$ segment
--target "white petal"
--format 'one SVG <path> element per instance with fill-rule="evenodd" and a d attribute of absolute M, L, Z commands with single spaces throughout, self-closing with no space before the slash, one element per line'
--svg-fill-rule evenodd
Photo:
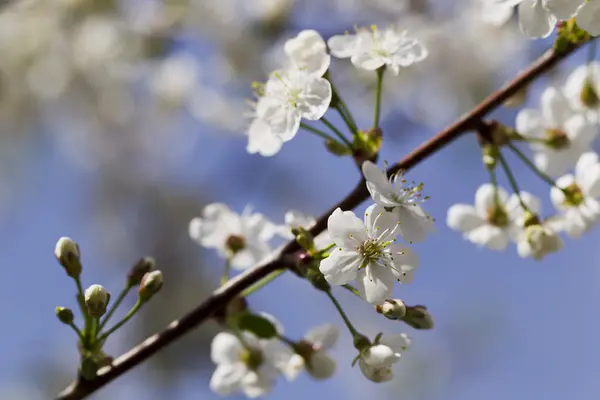
<path fill-rule="evenodd" d="M 330 57 L 326 51 L 326 45 L 323 39 L 317 31 L 309 29 L 301 31 L 295 38 L 290 39 L 285 43 L 284 48 L 285 53 L 293 62 L 297 67 L 317 76 L 322 76 L 329 66 L 330 62 Z"/>
<path fill-rule="evenodd" d="M 573 112 L 568 101 L 562 92 L 558 89 L 550 86 L 543 91 L 541 98 L 541 108 L 544 119 L 549 123 L 551 127 L 559 128 L 564 126 L 565 122 L 573 115 Z"/>
<path fill-rule="evenodd" d="M 374 382 L 379 383 L 391 381 L 393 378 L 393 374 L 389 366 L 385 366 L 380 368 L 375 368 L 371 366 L 364 362 L 362 358 L 359 361 L 359 365 L 361 370 L 366 378 Z"/>
<path fill-rule="evenodd" d="M 218 364 L 227 363 L 231 364 L 240 361 L 240 357 L 243 347 L 237 338 L 232 334 L 225 332 L 221 332 L 214 337 L 211 344 L 211 358 L 214 363 Z"/>
<path fill-rule="evenodd" d="M 356 277 L 357 285 L 358 290 L 366 301 L 372 304 L 380 304 L 386 299 L 390 297 L 393 291 L 393 287 L 396 280 L 391 268 L 381 266 L 371 263 L 365 268 L 359 271 Z"/>
<path fill-rule="evenodd" d="M 248 143 L 246 149 L 248 153 L 253 154 L 257 153 L 263 156 L 272 156 L 279 152 L 283 143 L 281 137 L 273 133 L 269 124 L 265 121 L 259 118 L 253 120 L 248 129 Z"/>
<path fill-rule="evenodd" d="M 384 207 L 374 203 L 365 210 L 364 219 L 365 226 L 366 226 L 369 238 L 374 239 L 378 239 L 381 241 L 393 240 L 397 233 L 393 232 L 398 225 L 397 213 L 386 211 Z"/>
<path fill-rule="evenodd" d="M 249 371 L 242 380 L 242 390 L 247 397 L 251 398 L 255 398 L 260 397 L 268 393 L 272 388 L 274 383 L 273 379 L 264 376 L 253 371 Z"/>
<path fill-rule="evenodd" d="M 403 67 L 407 67 L 411 65 L 424 60 L 428 55 L 428 51 L 426 47 L 418 40 L 414 39 L 405 38 L 401 43 L 400 47 L 395 53 L 392 59 L 392 65 L 398 65 Z"/>
<path fill-rule="evenodd" d="M 600 36 L 600 5 L 598 1 L 587 1 L 579 11 L 577 15 L 576 20 L 577 24 L 593 36 Z"/>
<path fill-rule="evenodd" d="M 522 215 L 524 211 L 521 206 L 519 199 L 519 196 L 513 193 L 506 204 L 506 210 L 512 220 Z M 526 191 L 521 191 L 520 196 L 523 201 L 529 210 L 537 214 L 540 210 L 540 199 Z"/>
<path fill-rule="evenodd" d="M 298 105 L 298 109 L 302 118 L 310 120 L 318 120 L 325 114 L 330 104 L 332 96 L 332 91 L 330 82 L 323 78 L 312 78 L 305 87 Z"/>
<path fill-rule="evenodd" d="M 545 5 L 548 10 L 560 20 L 567 20 L 576 15 L 578 8 L 583 4 L 585 0 L 545 0 Z"/>
<path fill-rule="evenodd" d="M 599 158 L 597 153 L 589 151 L 585 153 L 580 156 L 575 167 L 575 180 L 578 182 L 585 179 L 587 171 L 595 165 L 599 164 Z"/>
<path fill-rule="evenodd" d="M 463 232 L 467 232 L 483 225 L 486 222 L 473 206 L 465 204 L 455 204 L 448 209 L 446 224 L 452 229 Z"/>
<path fill-rule="evenodd" d="M 495 201 L 496 191 L 497 189 L 497 194 L 500 205 L 504 205 L 507 201 L 508 195 L 505 189 L 500 186 L 498 186 L 496 190 L 492 184 L 482 184 L 478 189 L 475 195 L 475 207 L 480 216 L 486 218 L 487 214 L 489 208 L 495 205 Z"/>
<path fill-rule="evenodd" d="M 550 35 L 554 29 L 556 22 L 556 18 L 553 16 L 544 8 L 541 0 L 525 0 L 518 6 L 519 20 L 519 25 L 522 32 L 526 35 L 533 38 L 544 38 Z"/>
<path fill-rule="evenodd" d="M 411 340 L 407 334 L 403 333 L 397 335 L 387 336 L 383 336 L 379 343 L 387 346 L 391 348 L 393 352 L 400 353 L 408 349 L 411 344 Z"/>
<path fill-rule="evenodd" d="M 552 187 L 550 192 L 550 196 L 553 203 L 556 208 L 560 210 L 565 208 L 564 204 L 565 198 L 564 193 L 558 188 L 565 188 L 575 182 L 574 176 L 569 174 L 558 178 L 555 182 L 556 187 Z"/>
<path fill-rule="evenodd" d="M 344 34 L 346 35 L 336 35 L 330 38 L 327 42 L 329 48 L 332 55 L 339 58 L 346 58 L 351 57 L 354 53 L 357 44 L 358 38 L 356 35 Z"/>
<path fill-rule="evenodd" d="M 368 239 L 364 223 L 351 211 L 343 211 L 339 208 L 337 208 L 328 219 L 328 231 L 332 239 L 338 246 L 350 249 L 354 249 L 363 243 Z"/>
<path fill-rule="evenodd" d="M 361 359 L 369 366 L 376 368 L 378 368 L 391 365 L 399 360 L 401 356 L 400 353 L 393 350 L 389 347 L 385 345 L 380 344 L 372 346 L 367 350 L 361 354 Z"/>
<path fill-rule="evenodd" d="M 416 205 L 408 205 L 406 206 L 398 207 L 394 210 L 400 223 L 398 230 L 404 239 L 410 242 L 418 243 L 424 241 L 427 232 L 431 232 L 434 228 L 433 221 L 429 218 L 419 215 L 412 210 L 420 206 Z"/>
<path fill-rule="evenodd" d="M 478 245 L 487 247 L 493 250 L 500 251 L 505 249 L 509 242 L 509 234 L 501 229 L 491 225 L 484 225 L 465 234 L 466 239 Z"/>
<path fill-rule="evenodd" d="M 375 164 L 370 161 L 365 161 L 362 166 L 362 172 L 367 182 L 366 183 L 367 188 L 373 199 L 376 203 L 386 207 L 394 206 L 398 203 L 392 199 L 390 195 L 394 193 L 394 189 L 385 172 L 378 168 Z"/>
<path fill-rule="evenodd" d="M 572 143 L 572 146 L 577 146 L 582 149 L 589 149 L 598 132 L 598 127 L 590 122 L 584 115 L 576 114 L 578 115 L 572 115 L 565 123 L 565 130 Z"/>
<path fill-rule="evenodd" d="M 334 374 L 336 369 L 336 361 L 324 352 L 322 351 L 315 351 L 310 358 L 310 363 L 307 367 L 307 371 L 313 378 L 318 379 L 324 379 L 328 378 Z"/>
<path fill-rule="evenodd" d="M 363 69 L 372 71 L 377 69 L 386 64 L 382 57 L 375 55 L 370 52 L 359 52 L 361 53 L 354 54 L 351 58 L 351 62 L 356 66 Z"/>
<path fill-rule="evenodd" d="M 545 135 L 545 130 L 546 128 L 544 119 L 540 111 L 532 109 L 524 109 L 518 113 L 516 120 L 516 128 L 517 132 L 526 137 L 531 138 L 543 138 Z"/>
<path fill-rule="evenodd" d="M 588 228 L 587 223 L 583 216 L 579 210 L 575 208 L 568 208 L 562 217 L 563 227 L 564 232 L 571 238 L 579 238 Z"/>
<path fill-rule="evenodd" d="M 337 340 L 339 335 L 339 331 L 335 325 L 329 324 L 326 324 L 319 326 L 312 329 L 305 335 L 304 339 L 314 345 L 312 346 L 319 349 L 328 349 L 333 347 Z"/>
<path fill-rule="evenodd" d="M 321 261 L 319 268 L 321 272 L 329 283 L 335 285 L 341 285 L 346 284 L 355 279 L 362 260 L 360 255 L 358 253 L 346 251 L 341 248 L 335 248 L 331 253 L 329 257 Z"/>
<path fill-rule="evenodd" d="M 394 244 L 389 245 L 387 249 L 389 250 L 393 257 L 393 261 L 390 266 L 395 278 L 403 284 L 407 284 L 411 283 L 414 277 L 414 273 L 419 265 L 419 259 L 415 252 L 409 247 L 394 243 Z"/>
<path fill-rule="evenodd" d="M 224 364 L 217 366 L 217 367 L 210 380 L 209 385 L 210 389 L 221 396 L 227 396 L 239 391 L 241 388 L 241 382 L 248 371 L 243 363 L 240 362 L 235 364 Z"/>

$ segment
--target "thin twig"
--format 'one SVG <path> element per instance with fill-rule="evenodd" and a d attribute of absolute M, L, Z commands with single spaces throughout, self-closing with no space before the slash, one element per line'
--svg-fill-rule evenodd
<path fill-rule="evenodd" d="M 77 379 L 57 396 L 56 400 L 81 400 L 144 361 L 163 348 L 209 319 L 214 312 L 220 309 L 244 290 L 274 271 L 285 268 L 292 262 L 293 254 L 301 249 L 295 240 L 292 240 L 276 255 L 270 261 L 257 265 L 234 278 L 214 292 L 197 307 L 180 319 L 174 321 L 166 327 L 126 353 L 114 360 L 112 366 L 99 369 L 97 378 L 91 381 Z M 493 110 L 501 106 L 507 100 L 580 47 L 582 44 L 571 46 L 560 53 L 550 50 L 543 55 L 528 68 L 519 74 L 510 82 L 484 100 L 477 106 L 448 127 L 414 150 L 402 160 L 388 169 L 388 175 L 412 168 L 450 143 L 466 132 L 476 128 L 478 123 Z M 314 238 L 326 228 L 328 218 L 335 209 L 349 210 L 354 208 L 369 197 L 363 178 L 350 194 L 320 217 L 310 231 Z"/>

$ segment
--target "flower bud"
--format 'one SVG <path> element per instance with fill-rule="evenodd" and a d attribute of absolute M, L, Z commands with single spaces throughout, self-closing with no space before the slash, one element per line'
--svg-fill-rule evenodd
<path fill-rule="evenodd" d="M 80 260 L 80 255 L 78 243 L 67 237 L 61 237 L 57 242 L 55 248 L 55 255 L 60 264 L 62 265 L 67 273 L 67 275 L 73 278 L 78 278 L 81 272 L 82 268 Z"/>
<path fill-rule="evenodd" d="M 380 128 L 373 128 L 367 131 L 359 131 L 357 135 L 354 136 L 353 146 L 354 152 L 353 156 L 357 165 L 362 166 L 363 162 L 367 160 L 375 160 L 382 144 L 382 137 L 383 133 Z"/>
<path fill-rule="evenodd" d="M 154 258 L 150 257 L 143 257 L 131 268 L 128 274 L 127 279 L 127 285 L 131 287 L 139 285 L 141 281 L 145 274 L 151 271 L 155 268 L 156 262 Z"/>
<path fill-rule="evenodd" d="M 293 229 L 292 231 L 296 238 L 297 243 L 304 249 L 310 252 L 315 250 L 314 240 L 310 232 L 302 227 L 298 227 Z"/>
<path fill-rule="evenodd" d="M 138 292 L 139 297 L 143 302 L 148 300 L 161 289 L 163 282 L 162 271 L 156 270 L 145 274 L 141 282 Z"/>
<path fill-rule="evenodd" d="M 74 315 L 71 309 L 63 307 L 56 307 L 55 311 L 56 313 L 57 318 L 64 324 L 68 325 L 72 323 L 74 319 Z"/>
<path fill-rule="evenodd" d="M 87 305 L 88 313 L 92 316 L 98 318 L 105 314 L 108 304 L 110 300 L 110 294 L 100 285 L 95 284 L 86 289 L 84 296 L 86 307 Z"/>
<path fill-rule="evenodd" d="M 434 321 L 426 307 L 421 305 L 415 306 L 408 306 L 406 309 L 406 314 L 401 320 L 416 329 L 432 329 L 434 325 Z"/>
<path fill-rule="evenodd" d="M 563 242 L 559 235 L 552 229 L 539 224 L 526 226 L 524 233 L 524 241 L 518 243 L 517 251 L 523 257 L 529 255 L 536 260 L 540 260 L 547 255 L 559 251 L 563 246 Z"/>
<path fill-rule="evenodd" d="M 377 312 L 383 315 L 387 318 L 393 320 L 397 320 L 403 318 L 406 314 L 406 307 L 403 301 L 399 299 L 388 299 L 381 305 L 377 305 L 375 308 Z"/>

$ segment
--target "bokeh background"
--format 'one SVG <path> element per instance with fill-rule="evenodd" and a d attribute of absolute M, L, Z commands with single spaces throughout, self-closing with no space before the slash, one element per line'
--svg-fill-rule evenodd
<path fill-rule="evenodd" d="M 263 79 L 280 62 L 282 43 L 302 29 L 315 28 L 326 37 L 360 25 L 399 23 L 427 42 L 431 54 L 427 61 L 385 80 L 383 160 L 396 161 L 485 96 L 543 52 L 552 39 L 532 42 L 519 33 L 514 20 L 499 28 L 482 23 L 476 2 L 433 0 L 11 0 L 0 9 L 0 259 L 3 273 L 0 301 L 3 305 L 0 376 L 0 399 L 13 400 L 49 399 L 74 378 L 78 357 L 73 333 L 54 318 L 55 305 L 75 307 L 74 286 L 54 259 L 53 248 L 60 235 L 78 240 L 84 261 L 84 286 L 99 282 L 115 295 L 121 289 L 128 269 L 141 256 L 154 255 L 166 278 L 162 292 L 106 344 L 108 353 L 118 355 L 194 307 L 217 285 L 223 261 L 193 243 L 187 233 L 188 222 L 209 202 L 224 201 L 240 212 L 247 203 L 279 224 L 289 208 L 319 216 L 354 186 L 359 174 L 351 161 L 329 155 L 318 138 L 302 132 L 272 159 L 245 153 L 246 99 L 251 97 L 250 81 Z M 423 182 L 431 198 L 426 208 L 438 220 L 437 233 L 415 247 L 422 261 L 414 284 L 397 288 L 397 295 L 410 304 L 426 304 L 437 322 L 433 331 L 417 331 L 377 316 L 370 307 L 339 290 L 339 297 L 363 332 L 409 332 L 415 344 L 396 367 L 397 380 L 377 386 L 349 366 L 355 352 L 334 309 L 305 282 L 288 273 L 251 298 L 252 307 L 272 313 L 285 325 L 288 336 L 298 338 L 311 327 L 331 320 L 343 330 L 334 353 L 340 364 L 335 378 L 318 383 L 303 375 L 293 385 L 280 381 L 270 397 L 278 400 L 314 398 L 435 400 L 528 399 L 597 399 L 600 392 L 600 324 L 596 318 L 600 301 L 600 233 L 597 229 L 541 263 L 518 258 L 514 247 L 501 254 L 474 247 L 444 225 L 446 209 L 456 202 L 471 202 L 477 187 L 487 179 L 473 135 L 467 135 L 410 172 L 409 178 Z M 209 357 L 210 340 L 219 329 L 212 321 L 94 395 L 92 399 L 214 399 L 207 385 L 213 369 Z M 332 77 L 361 124 L 371 122 L 374 74 L 357 73 L 347 61 L 333 60 Z M 552 81 L 560 85 L 567 73 L 587 59 L 582 50 L 530 88 L 528 105 L 537 106 L 540 89 Z M 552 211 L 547 187 L 510 157 L 521 186 L 543 198 L 545 214 Z M 493 117 L 512 125 L 517 109 L 498 110 Z"/>

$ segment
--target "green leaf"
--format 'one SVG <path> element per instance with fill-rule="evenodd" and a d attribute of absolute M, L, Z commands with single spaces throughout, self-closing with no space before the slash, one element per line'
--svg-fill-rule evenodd
<path fill-rule="evenodd" d="M 275 337 L 277 335 L 277 331 L 274 325 L 267 319 L 263 317 L 256 315 L 247 313 L 241 316 L 238 323 L 238 327 L 242 330 L 248 331 L 252 333 L 258 337 L 262 339 L 267 339 Z"/>

